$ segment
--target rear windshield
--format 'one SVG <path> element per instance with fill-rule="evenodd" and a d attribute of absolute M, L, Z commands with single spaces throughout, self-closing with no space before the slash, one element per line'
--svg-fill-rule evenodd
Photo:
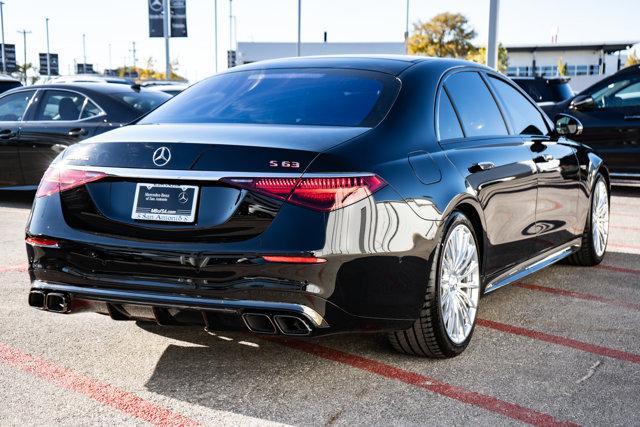
<path fill-rule="evenodd" d="M 167 100 L 171 98 L 171 96 L 162 92 L 144 92 L 144 90 L 140 92 L 128 92 L 114 93 L 110 94 L 111 97 L 117 99 L 117 100 L 126 104 L 138 114 L 143 115 L 156 108 Z"/>
<path fill-rule="evenodd" d="M 532 80 L 515 80 L 516 83 L 529 94 L 534 101 L 539 102 L 560 102 L 572 97 L 573 93 L 568 82 L 560 81 Z"/>
<path fill-rule="evenodd" d="M 371 127 L 377 125 L 390 109 L 397 95 L 400 85 L 395 77 L 383 73 L 354 70 L 319 69 L 269 69 L 231 72 L 212 77 L 189 88 L 143 119 L 139 124 L 160 123 L 229 123 Z"/>

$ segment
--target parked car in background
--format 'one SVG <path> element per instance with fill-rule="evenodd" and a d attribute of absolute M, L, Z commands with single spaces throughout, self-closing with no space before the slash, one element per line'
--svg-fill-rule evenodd
<path fill-rule="evenodd" d="M 29 305 L 61 314 L 93 310 L 120 320 L 153 319 L 162 325 L 199 324 L 211 331 L 242 328 L 261 334 L 303 336 L 345 332 L 387 331 L 393 348 L 409 354 L 441 358 L 459 355 L 472 339 L 480 295 L 497 289 L 564 258 L 581 266 L 600 264 L 608 244 L 609 190 L 606 165 L 587 147 L 568 139 L 581 130 L 576 118 L 561 114 L 554 125 L 518 86 L 492 69 L 467 61 L 413 56 L 340 56 L 284 59 L 243 65 L 194 85 L 135 123 L 72 146 L 49 168 L 38 189 L 26 235 L 31 288 Z"/>
<path fill-rule="evenodd" d="M 615 74 L 604 79 L 586 89 L 575 96 L 549 108 L 548 113 L 551 116 L 558 113 L 568 113 L 580 120 L 584 127 L 583 132 L 574 138 L 588 145 L 601 155 L 606 161 L 614 179 L 623 180 L 640 180 L 640 66 L 635 65 L 621 70 Z"/>
<path fill-rule="evenodd" d="M 22 85 L 22 83 L 18 80 L 10 76 L 4 75 L 0 75 L 0 94 L 12 89 L 23 86 Z"/>
<path fill-rule="evenodd" d="M 127 124 L 150 111 L 171 97 L 163 92 L 146 92 L 120 84 L 96 83 L 82 84 L 55 84 L 24 87 L 12 90 L 0 95 L 0 189 L 35 189 L 42 175 L 53 159 L 69 145 L 84 139 Z"/>
<path fill-rule="evenodd" d="M 105 76 L 93 74 L 77 74 L 79 75 L 63 76 L 53 77 L 45 82 L 45 84 L 79 83 L 110 83 L 128 85 L 134 84 L 134 80 L 128 78 L 112 76 Z"/>
<path fill-rule="evenodd" d="M 574 94 L 569 84 L 570 78 L 566 77 L 538 77 L 513 77 L 512 80 L 517 84 L 544 110 L 548 107 L 556 104 L 572 97 Z"/>

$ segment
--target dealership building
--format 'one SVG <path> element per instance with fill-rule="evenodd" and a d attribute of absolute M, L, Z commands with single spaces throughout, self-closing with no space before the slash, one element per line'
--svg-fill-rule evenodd
<path fill-rule="evenodd" d="M 562 44 L 506 46 L 508 53 L 508 65 L 507 74 L 511 76 L 532 76 L 536 75 L 553 76 L 558 75 L 558 63 L 566 63 L 566 75 L 571 76 L 574 89 L 580 89 L 606 75 L 614 73 L 625 65 L 626 51 L 639 41 L 624 41 L 608 43 Z M 301 55 L 372 54 L 404 54 L 405 48 L 403 42 L 366 42 L 354 43 L 319 42 L 315 43 L 301 43 Z M 235 58 L 238 65 L 262 60 L 297 56 L 297 44 L 288 42 L 239 42 Z"/>

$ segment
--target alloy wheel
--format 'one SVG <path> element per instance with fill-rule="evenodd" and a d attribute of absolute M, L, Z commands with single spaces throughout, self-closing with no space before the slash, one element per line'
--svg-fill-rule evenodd
<path fill-rule="evenodd" d="M 597 183 L 594 190 L 592 206 L 592 222 L 592 231 L 593 247 L 595 252 L 598 257 L 602 257 L 605 251 L 607 245 L 609 228 L 609 205 L 608 194 L 605 182 L 601 179 Z"/>
<path fill-rule="evenodd" d="M 459 224 L 450 233 L 444 245 L 440 269 L 440 305 L 444 326 L 448 336 L 456 345 L 464 342 L 472 331 L 475 320 L 479 297 L 480 287 L 478 252 L 475 239 L 470 229 L 465 224 Z"/>

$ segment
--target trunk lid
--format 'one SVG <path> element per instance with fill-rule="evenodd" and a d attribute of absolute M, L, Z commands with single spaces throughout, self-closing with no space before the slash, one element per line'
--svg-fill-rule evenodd
<path fill-rule="evenodd" d="M 229 176 L 253 177 L 266 174 L 299 176 L 319 153 L 364 133 L 369 128 L 353 128 L 301 126 L 243 125 L 211 124 L 194 125 L 138 125 L 121 128 L 90 139 L 69 148 L 60 162 L 66 166 L 105 172 L 108 177 L 61 193 L 63 211 L 66 221 L 73 227 L 102 234 L 154 241 L 188 241 L 219 242 L 243 240 L 258 236 L 271 224 L 283 202 L 279 200 L 233 187 L 218 180 L 222 177 Z M 143 184 L 191 186 L 197 187 L 197 199 L 193 206 L 195 219 L 184 223 L 162 220 L 134 219 L 133 211 L 138 207 L 137 202 L 147 188 Z M 170 191 L 166 188 L 154 187 L 150 193 L 159 194 Z M 177 199 L 177 192 L 169 197 Z"/>

